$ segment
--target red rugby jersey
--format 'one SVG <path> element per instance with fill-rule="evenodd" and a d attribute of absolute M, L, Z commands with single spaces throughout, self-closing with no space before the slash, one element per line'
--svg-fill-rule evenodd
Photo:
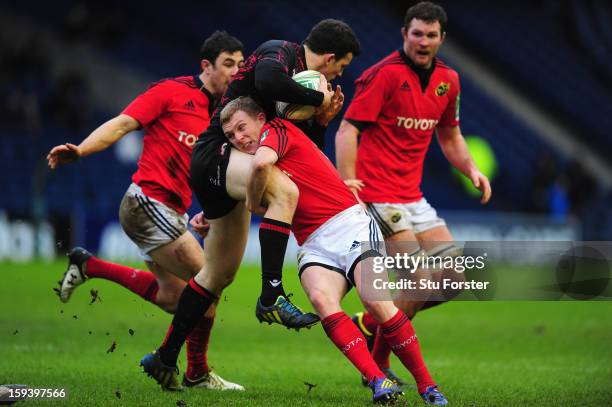
<path fill-rule="evenodd" d="M 292 230 L 300 246 L 319 227 L 329 219 L 346 209 L 358 203 L 350 189 L 346 186 L 333 164 L 303 132 L 292 123 L 283 119 L 277 118 L 266 123 L 262 129 L 260 145 L 272 148 L 277 154 L 279 158 L 276 164 L 297 186 L 299 190 L 299 198 L 297 208 L 293 219 Z"/>
<path fill-rule="evenodd" d="M 411 68 L 409 58 L 401 51 L 396 51 L 368 69 L 356 81 L 356 93 L 343 119 L 368 122 L 369 126 L 362 131 L 356 165 L 356 177 L 364 181 L 365 187 L 359 194 L 361 199 L 366 202 L 383 203 L 407 203 L 418 201 L 423 196 L 420 188 L 424 159 L 436 126 L 459 126 L 459 99 L 460 91 L 458 74 L 437 58 L 427 86 L 423 91 L 418 74 Z"/>
<path fill-rule="evenodd" d="M 173 78 L 164 79 L 153 84 L 126 107 L 122 113 L 130 116 L 137 120 L 144 129 L 143 151 L 138 164 L 138 169 L 131 180 L 141 187 L 144 194 L 161 202 L 181 213 L 185 213 L 191 204 L 192 193 L 189 181 L 190 160 L 192 148 L 199 136 L 209 125 L 211 113 L 214 109 L 214 98 L 204 87 L 198 76 L 185 76 Z"/>

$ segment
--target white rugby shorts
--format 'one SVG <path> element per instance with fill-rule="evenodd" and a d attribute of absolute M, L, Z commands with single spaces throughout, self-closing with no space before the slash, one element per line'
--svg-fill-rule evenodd
<path fill-rule="evenodd" d="M 308 266 L 320 266 L 337 272 L 343 275 L 351 285 L 355 285 L 353 273 L 358 262 L 369 257 L 384 256 L 386 252 L 382 235 L 374 219 L 359 205 L 354 205 L 331 218 L 313 232 L 298 250 L 298 263 L 299 277 Z"/>
<path fill-rule="evenodd" d="M 148 253 L 153 250 L 169 243 L 177 239 L 187 231 L 188 214 L 183 214 L 157 200 L 146 196 L 138 185 L 132 183 L 124 195 L 120 205 L 119 214 L 120 223 L 124 231 L 128 236 L 138 247 L 144 259 L 148 261 L 152 260 Z"/>
<path fill-rule="evenodd" d="M 410 203 L 367 203 L 366 205 L 371 216 L 375 219 L 385 238 L 405 230 L 411 230 L 416 234 L 421 233 L 439 226 L 445 226 L 446 222 L 442 218 L 438 217 L 436 210 L 429 204 L 424 197 L 418 201 Z"/>

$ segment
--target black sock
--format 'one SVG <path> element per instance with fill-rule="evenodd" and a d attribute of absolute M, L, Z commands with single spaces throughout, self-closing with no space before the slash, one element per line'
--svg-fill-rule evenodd
<path fill-rule="evenodd" d="M 259 237 L 261 249 L 262 283 L 261 301 L 263 305 L 268 306 L 273 305 L 279 295 L 285 295 L 282 283 L 282 269 L 291 225 L 287 223 L 267 218 L 263 218 L 259 230 Z"/>
<path fill-rule="evenodd" d="M 159 349 L 160 357 L 163 363 L 169 366 L 175 366 L 182 346 L 191 332 L 211 305 L 217 298 L 214 294 L 202 287 L 192 278 L 181 294 L 178 304 L 177 309 L 164 341 Z"/>

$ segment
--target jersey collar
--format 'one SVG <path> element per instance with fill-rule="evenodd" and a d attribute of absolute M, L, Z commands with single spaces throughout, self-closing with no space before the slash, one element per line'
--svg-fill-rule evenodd
<path fill-rule="evenodd" d="M 398 51 L 402 59 L 417 75 L 419 79 L 422 91 L 424 92 L 428 85 L 432 74 L 435 69 L 437 62 L 437 58 L 435 57 L 433 58 L 431 67 L 427 69 L 421 68 L 415 65 L 411 59 L 405 54 L 404 50 L 400 48 Z"/>
<path fill-rule="evenodd" d="M 217 103 L 216 99 L 211 92 L 208 91 L 201 80 L 199 76 L 200 75 L 194 75 L 193 78 L 196 85 L 207 97 L 209 101 L 209 105 L 208 103 L 209 109 L 209 114 L 212 115 Z"/>

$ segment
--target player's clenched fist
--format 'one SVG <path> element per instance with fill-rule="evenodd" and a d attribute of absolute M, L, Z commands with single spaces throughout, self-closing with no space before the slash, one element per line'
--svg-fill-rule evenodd
<path fill-rule="evenodd" d="M 81 154 L 80 150 L 78 146 L 70 143 L 66 143 L 61 145 L 56 146 L 51 150 L 47 156 L 48 164 L 51 169 L 55 169 L 58 164 L 65 164 L 76 161 L 80 158 Z"/>

